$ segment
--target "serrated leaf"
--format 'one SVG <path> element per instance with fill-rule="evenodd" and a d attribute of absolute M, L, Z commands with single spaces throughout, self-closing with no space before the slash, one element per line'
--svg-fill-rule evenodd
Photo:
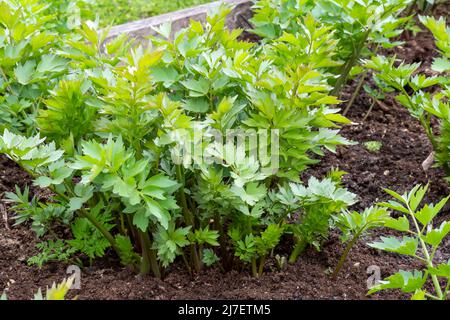
<path fill-rule="evenodd" d="M 410 226 L 409 221 L 406 216 L 402 216 L 397 219 L 393 218 L 389 218 L 385 223 L 385 226 L 392 229 L 404 232 L 408 231 Z"/>
<path fill-rule="evenodd" d="M 418 239 L 409 237 L 404 237 L 400 240 L 394 237 L 381 237 L 381 242 L 375 242 L 368 244 L 370 247 L 386 251 L 413 256 L 415 255 L 418 248 Z"/>
<path fill-rule="evenodd" d="M 36 64 L 34 60 L 30 60 L 24 63 L 26 64 L 20 64 L 14 69 L 14 73 L 18 82 L 21 84 L 25 85 L 29 83 L 32 80 L 33 76 L 35 70 L 34 69 Z"/>
<path fill-rule="evenodd" d="M 422 274 L 422 272 L 415 270 L 413 272 L 401 270 L 399 272 L 394 274 L 383 280 L 380 284 L 375 286 L 369 290 L 368 295 L 385 289 L 400 289 L 406 293 L 414 292 L 422 288 L 428 276 Z"/>

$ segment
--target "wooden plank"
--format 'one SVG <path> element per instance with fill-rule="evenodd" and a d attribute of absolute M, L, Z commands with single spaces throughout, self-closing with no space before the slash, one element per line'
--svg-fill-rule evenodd
<path fill-rule="evenodd" d="M 190 19 L 205 22 L 207 12 L 225 3 L 232 5 L 233 9 L 228 18 L 227 24 L 230 29 L 234 28 L 243 27 L 247 28 L 246 22 L 251 15 L 251 8 L 254 2 L 247 0 L 223 0 L 214 2 L 165 14 L 112 27 L 107 38 L 109 39 L 113 38 L 121 34 L 126 33 L 135 38 L 142 39 L 147 36 L 156 34 L 154 30 L 150 27 L 158 26 L 165 23 L 170 22 L 172 23 L 172 34 L 189 25 Z"/>

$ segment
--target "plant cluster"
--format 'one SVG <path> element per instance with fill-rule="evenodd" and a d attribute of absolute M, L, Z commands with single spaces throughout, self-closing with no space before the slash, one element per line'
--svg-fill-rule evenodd
<path fill-rule="evenodd" d="M 350 76 L 361 72 L 361 57 L 371 58 L 365 65 L 378 71 L 375 80 L 384 91 L 400 90 L 397 101 L 406 105 L 425 125 L 441 165 L 447 166 L 446 123 L 448 116 L 448 77 L 412 76 L 418 65 L 394 67 L 394 60 L 375 55 L 378 46 L 391 47 L 399 43 L 390 40 L 398 35 L 409 17 L 399 18 L 399 14 L 409 4 L 408 0 L 320 1 L 261 0 L 256 3 L 255 32 L 264 38 L 260 44 L 239 40 L 243 30 L 228 30 L 225 22 L 231 8 L 223 6 L 208 16 L 205 24 L 192 21 L 188 27 L 174 33 L 169 23 L 154 28 L 158 35 L 141 44 L 124 35 L 107 41 L 108 30 L 100 30 L 97 22 L 72 19 L 65 1 L 55 9 L 35 0 L 10 0 L 1 3 L 0 18 L 0 130 L 0 152 L 21 166 L 32 177 L 33 187 L 50 189 L 51 195 L 44 199 L 34 196 L 29 187 L 5 194 L 18 223 L 28 223 L 42 242 L 38 244 L 39 254 L 27 262 L 39 266 L 50 261 L 93 260 L 113 250 L 123 265 L 136 272 L 162 277 L 178 258 L 192 275 L 217 264 L 223 270 L 248 268 L 254 277 L 263 274 L 269 257 L 274 257 L 280 269 L 288 262 L 295 263 L 305 249 L 311 246 L 319 250 L 334 226 L 340 228 L 347 245 L 333 275 L 337 276 L 353 246 L 369 229 L 386 227 L 410 234 L 403 239 L 385 238 L 371 247 L 412 256 L 425 264 L 425 271 L 399 272 L 371 291 L 396 287 L 414 294 L 414 298 L 444 299 L 448 293 L 448 284 L 442 288 L 439 279 L 448 280 L 448 264 L 435 262 L 436 252 L 450 230 L 446 221 L 438 229 L 431 223 L 448 198 L 435 205 L 418 206 L 428 189 L 418 186 L 403 196 L 387 190 L 398 202 L 381 203 L 360 212 L 346 210 L 356 202 L 356 196 L 343 187 L 341 181 L 344 172 L 332 170 L 321 180 L 310 176 L 305 184 L 300 177 L 308 167 L 319 162 L 326 151 L 334 152 L 337 146 L 354 144 L 338 134 L 340 125 L 351 123 L 336 107 L 340 91 Z M 448 31 L 444 20 L 421 19 L 435 34 L 443 57 L 435 60 L 434 69 L 448 72 Z M 442 118 L 441 136 L 437 139 L 429 124 L 431 115 Z M 65 226 L 71 236 L 62 239 L 54 226 Z M 381 148 L 381 142 L 366 142 L 367 150 L 375 152 Z M 282 241 L 290 244 L 288 256 L 276 250 Z M 429 276 L 436 291 L 431 293 L 422 288 Z M 405 217 L 391 218 L 388 208 L 403 213 Z M 443 89 L 433 94 L 425 90 L 436 85 Z"/>
<path fill-rule="evenodd" d="M 29 222 L 38 236 L 50 239 L 38 246 L 42 253 L 28 261 L 39 266 L 48 261 L 62 261 L 80 253 L 91 260 L 104 255 L 108 249 L 114 250 L 123 264 L 140 273 L 162 276 L 167 267 L 179 256 L 190 272 L 201 272 L 202 268 L 219 263 L 225 271 L 247 263 L 256 277 L 263 272 L 267 257 L 272 256 L 282 237 L 291 237 L 294 243 L 290 261 L 295 262 L 299 254 L 310 244 L 318 248 L 327 236 L 335 214 L 355 202 L 355 196 L 339 185 L 340 174 L 335 172 L 323 180 L 312 178 L 303 186 L 299 175 L 328 150 L 333 152 L 337 146 L 352 144 L 338 134 L 339 124 L 349 122 L 333 105 L 337 103 L 317 58 L 298 59 L 288 64 L 282 58 L 296 55 L 297 45 L 287 48 L 263 47 L 239 40 L 241 30 L 227 31 L 225 21 L 230 8 L 223 7 L 209 16 L 205 25 L 195 22 L 173 35 L 169 24 L 155 28 L 161 36 L 152 38 L 145 47 L 124 36 L 105 43 L 107 31 L 99 31 L 96 23 L 82 21 L 55 45 L 48 42 L 43 51 L 52 53 L 39 63 L 36 55 L 22 57 L 11 65 L 3 95 L 8 98 L 13 86 L 26 90 L 37 83 L 43 86 L 30 110 L 24 111 L 22 124 L 8 124 L 0 137 L 0 151 L 19 164 L 33 177 L 34 186 L 52 190 L 50 199 L 37 199 L 26 189 L 6 194 L 19 223 Z M 259 138 L 260 150 L 267 151 L 267 158 L 254 153 L 254 146 L 227 137 L 229 132 L 264 132 L 265 136 Z M 59 239 L 54 229 L 55 224 L 66 225 L 71 231 L 71 239 Z M 8 16 L 19 16 L 20 6 L 9 6 L 4 9 Z M 34 33 L 45 32 L 35 27 L 34 32 L 23 36 L 26 42 L 34 40 Z M 5 25 L 5 34 L 17 27 L 17 20 Z M 42 78 L 42 70 L 55 70 L 54 77 Z M 34 18 L 46 17 L 46 6 Z M 188 152 L 193 149 L 200 151 L 202 158 Z M 196 131 L 202 132 L 205 138 L 198 141 Z M 275 168 L 270 165 L 273 158 L 278 159 Z M 311 19 L 309 28 L 317 27 Z M 218 134 L 228 139 L 216 139 Z"/>
<path fill-rule="evenodd" d="M 434 157 L 438 165 L 445 170 L 447 177 L 450 177 L 450 106 L 449 102 L 450 94 L 450 78 L 447 74 L 450 70 L 450 30 L 444 18 L 436 19 L 431 17 L 419 16 L 420 20 L 433 34 L 436 40 L 436 45 L 442 56 L 435 58 L 431 68 L 436 74 L 429 76 L 418 72 L 421 63 L 406 64 L 402 62 L 398 63 L 396 57 L 389 58 L 379 55 L 366 62 L 366 66 L 375 71 L 374 79 L 380 91 L 387 92 L 392 92 L 396 94 L 395 100 L 407 109 L 413 117 L 417 118 L 423 127 L 434 150 Z M 433 128 L 433 117 L 439 121 L 439 129 Z"/>
<path fill-rule="evenodd" d="M 262 0 L 255 3 L 255 15 L 252 20 L 254 27 L 254 32 L 269 42 L 275 40 L 282 43 L 286 46 L 296 45 L 300 53 L 308 56 L 312 54 L 313 58 L 317 58 L 321 69 L 328 74 L 328 81 L 333 87 L 331 93 L 338 97 L 349 78 L 361 74 L 359 82 L 345 113 L 353 102 L 362 86 L 366 74 L 361 65 L 362 57 L 369 57 L 375 54 L 379 48 L 391 48 L 402 43 L 391 40 L 403 32 L 403 25 L 408 22 L 410 16 L 400 17 L 400 13 L 408 6 L 410 0 L 366 0 L 362 1 L 346 0 L 331 1 L 327 0 L 312 1 L 308 0 Z M 311 24 L 316 27 L 311 28 Z"/>

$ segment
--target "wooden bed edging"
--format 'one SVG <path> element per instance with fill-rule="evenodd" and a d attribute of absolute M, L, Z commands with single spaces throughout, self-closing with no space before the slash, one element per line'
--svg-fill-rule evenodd
<path fill-rule="evenodd" d="M 251 8 L 254 3 L 250 0 L 222 0 L 202 5 L 156 16 L 119 25 L 112 27 L 109 32 L 108 39 L 113 38 L 121 34 L 126 33 L 135 38 L 142 39 L 147 36 L 152 35 L 156 35 L 156 32 L 151 28 L 168 22 L 172 22 L 172 34 L 189 25 L 190 19 L 203 22 L 205 22 L 208 11 L 217 7 L 224 3 L 232 4 L 233 8 L 228 18 L 227 24 L 230 29 L 237 28 L 246 28 L 250 27 L 246 23 L 251 14 Z"/>

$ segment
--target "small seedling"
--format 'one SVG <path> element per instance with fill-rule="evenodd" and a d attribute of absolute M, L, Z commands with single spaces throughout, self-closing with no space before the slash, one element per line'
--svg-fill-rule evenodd
<path fill-rule="evenodd" d="M 364 147 L 370 152 L 374 153 L 378 153 L 381 149 L 382 147 L 382 143 L 378 141 L 368 141 L 363 143 Z"/>

